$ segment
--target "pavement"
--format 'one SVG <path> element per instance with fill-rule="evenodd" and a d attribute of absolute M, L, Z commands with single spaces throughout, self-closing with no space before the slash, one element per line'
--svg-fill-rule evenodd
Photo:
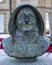
<path fill-rule="evenodd" d="M 52 65 L 52 53 L 46 53 L 39 57 L 38 57 L 36 61 L 34 60 L 35 61 L 30 61 L 28 62 L 29 61 L 24 62 L 26 61 L 22 62 L 24 61 L 19 61 L 15 58 L 10 57 L 5 54 L 4 50 L 0 49 L 0 65 Z"/>

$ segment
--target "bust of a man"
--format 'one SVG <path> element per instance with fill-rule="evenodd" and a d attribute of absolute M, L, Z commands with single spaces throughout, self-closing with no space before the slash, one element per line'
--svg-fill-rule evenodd
<path fill-rule="evenodd" d="M 13 12 L 9 21 L 9 34 L 12 36 L 8 38 L 3 41 L 3 46 L 6 53 L 8 55 L 12 57 L 19 58 L 28 58 L 26 59 L 31 58 L 35 58 L 42 55 L 44 52 L 45 54 L 45 50 L 46 51 L 48 47 L 48 43 L 43 36 L 44 28 L 44 23 L 40 14 L 36 8 L 35 8 L 31 5 L 26 4 L 24 5 L 20 6 L 13 11 L 15 12 Z"/>

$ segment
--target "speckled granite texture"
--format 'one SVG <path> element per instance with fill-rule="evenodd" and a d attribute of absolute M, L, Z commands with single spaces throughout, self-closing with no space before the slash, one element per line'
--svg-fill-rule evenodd
<path fill-rule="evenodd" d="M 40 14 L 36 8 L 35 8 L 31 5 L 22 5 L 24 6 L 17 7 L 12 14 L 12 15 L 9 21 L 9 33 L 11 36 L 3 41 L 3 46 L 4 50 L 8 56 L 17 58 L 18 60 L 18 58 L 23 59 L 34 59 L 39 56 L 40 56 L 45 53 L 45 52 L 48 48 L 49 44 L 48 46 L 49 42 L 43 37 L 44 29 L 44 23 Z"/>

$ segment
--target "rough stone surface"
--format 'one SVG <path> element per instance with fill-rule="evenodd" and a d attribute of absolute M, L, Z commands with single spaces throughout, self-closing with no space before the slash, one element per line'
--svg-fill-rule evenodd
<path fill-rule="evenodd" d="M 9 32 L 13 33 L 10 35 L 12 36 L 8 38 L 3 41 L 3 45 L 4 49 L 8 56 L 14 57 L 18 59 L 18 58 L 23 59 L 33 59 L 37 57 L 42 55 L 43 54 L 44 54 L 48 47 L 48 43 L 49 43 L 43 36 L 43 35 L 39 33 L 43 33 L 39 31 L 40 27 L 41 26 L 37 25 L 37 17 L 36 19 L 37 15 L 36 14 L 31 7 L 26 6 L 26 7 L 23 8 L 19 10 L 18 15 L 16 14 L 17 15 L 13 15 L 13 20 L 9 21 L 14 23 L 11 23 L 15 25 L 14 26 L 12 24 L 11 29 L 12 28 L 11 30 L 10 27 L 8 28 L 10 29 Z M 14 28 L 15 28 L 15 32 L 13 29 Z M 40 23 L 39 21 L 38 25 Z M 42 29 L 44 29 L 43 27 Z M 12 27 L 13 26 L 13 28 Z"/>
<path fill-rule="evenodd" d="M 9 38 L 3 41 L 4 43 L 3 42 L 4 47 L 3 45 L 5 51 L 7 54 L 8 55 L 12 57 L 17 57 L 15 58 L 20 57 L 28 57 L 26 58 L 30 57 L 34 57 L 34 58 L 38 56 L 41 56 L 44 52 L 45 54 L 45 50 L 46 51 L 48 47 L 48 42 L 43 38 L 45 37 L 39 37 L 37 41 L 34 43 L 30 42 L 32 43 L 26 43 L 22 41 L 17 42 L 19 41 L 15 42 L 17 41 L 15 41 L 14 45 L 11 38 Z M 5 44 L 6 44 L 6 45 L 5 46 Z"/>

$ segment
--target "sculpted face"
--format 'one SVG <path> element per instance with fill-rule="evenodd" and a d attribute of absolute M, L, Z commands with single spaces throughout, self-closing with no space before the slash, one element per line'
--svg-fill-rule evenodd
<path fill-rule="evenodd" d="M 25 31 L 29 31 L 33 30 L 36 26 L 36 16 L 32 9 L 28 7 L 27 7 L 20 9 L 20 10 L 17 16 L 17 23 L 16 24 L 19 30 L 25 32 Z"/>

